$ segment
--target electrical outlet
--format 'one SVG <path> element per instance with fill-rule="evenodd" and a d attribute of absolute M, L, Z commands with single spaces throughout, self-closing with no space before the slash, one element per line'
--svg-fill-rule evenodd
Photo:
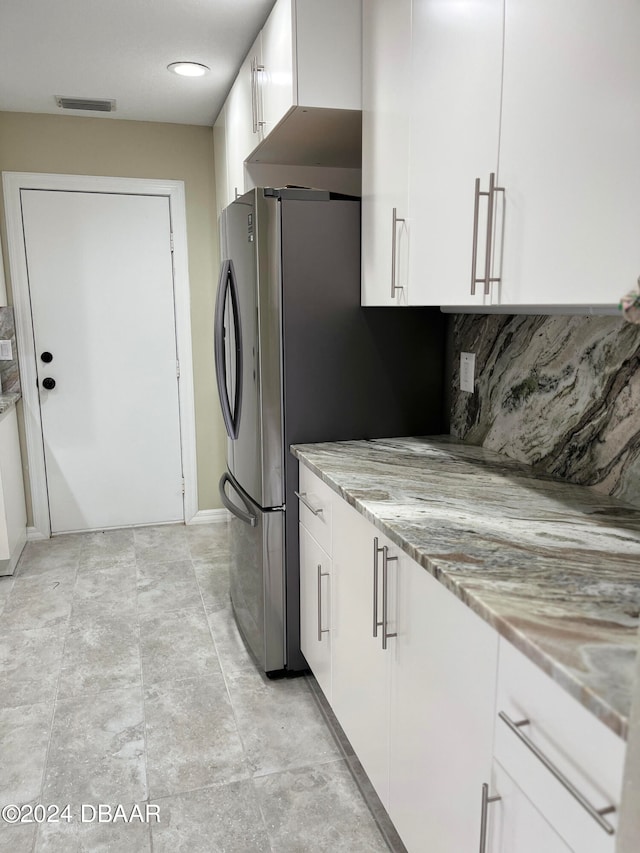
<path fill-rule="evenodd" d="M 0 340 L 0 360 L 13 360 L 12 349 L 12 344 L 11 340 Z"/>
<path fill-rule="evenodd" d="M 471 393 L 474 393 L 475 377 L 475 353 L 471 353 L 461 352 L 460 359 L 460 390 Z"/>

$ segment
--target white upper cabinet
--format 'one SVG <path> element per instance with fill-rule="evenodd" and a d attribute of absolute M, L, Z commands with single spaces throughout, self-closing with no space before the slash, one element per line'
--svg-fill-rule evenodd
<path fill-rule="evenodd" d="M 263 58 L 260 76 L 261 82 L 261 102 L 262 118 L 266 135 L 272 130 L 286 114 L 295 102 L 294 77 L 294 12 L 292 0 L 279 0 L 275 5 L 262 31 Z"/>
<path fill-rule="evenodd" d="M 439 305 L 448 310 L 552 309 L 561 306 L 613 308 L 640 276 L 640 172 L 637 150 L 640 133 L 640 49 L 640 4 L 635 0 L 570 0 L 566 2 L 515 0 L 470 0 L 464 3 L 413 0 L 410 15 L 405 1 L 364 0 L 363 235 L 363 304 Z M 390 206 L 403 220 L 393 232 L 396 252 L 395 278 L 402 288 L 393 300 L 382 283 L 391 268 L 389 240 L 392 231 Z M 405 139 L 407 124 L 411 127 L 408 152 Z"/>
<path fill-rule="evenodd" d="M 502 282 L 493 298 L 498 304 L 553 305 L 615 305 L 640 275 L 640 45 L 640 3 L 636 0 L 535 0 L 506 0 L 504 76 L 499 182 L 505 192 Z"/>
<path fill-rule="evenodd" d="M 295 105 L 303 107 L 328 108 L 344 110 L 360 110 L 362 99 L 361 89 L 362 65 L 362 23 L 361 0 L 284 0 L 289 3 L 294 2 L 295 25 L 294 66 L 295 79 L 294 90 Z"/>
<path fill-rule="evenodd" d="M 263 52 L 261 82 L 262 88 L 264 131 L 267 136 L 293 107 L 360 110 L 361 106 L 361 21 L 360 0 L 323 0 L 322 4 L 314 0 L 278 0 L 262 30 L 262 48 Z"/>
<path fill-rule="evenodd" d="M 481 280 L 485 276 L 487 196 L 479 195 L 475 205 L 477 180 L 480 192 L 488 190 L 489 174 L 497 172 L 502 68 L 503 0 L 471 0 L 465 3 L 444 3 L 440 0 L 414 0 L 412 22 L 411 79 L 411 137 L 409 165 L 409 230 L 411 237 L 409 269 L 409 303 L 417 305 L 484 305 L 489 299 Z"/>
<path fill-rule="evenodd" d="M 214 127 L 215 161 L 218 212 L 254 185 L 258 171 L 262 182 L 274 181 L 275 185 L 300 182 L 321 187 L 323 180 L 293 167 L 347 169 L 358 172 L 355 192 L 359 192 L 359 172 L 361 161 L 362 54 L 362 0 L 277 0 L 264 26 L 244 61 Z M 345 183 L 333 173 L 332 188 L 342 188 Z M 345 182 L 349 190 L 352 178 Z M 404 0 L 409 9 L 411 0 Z"/>
<path fill-rule="evenodd" d="M 236 194 L 242 194 L 245 189 L 244 161 L 261 141 L 263 137 L 259 108 L 260 100 L 258 96 L 259 78 L 259 68 L 262 62 L 261 35 L 259 34 L 243 63 L 225 103 L 226 121 L 226 148 L 225 152 L 229 191 L 233 200 Z"/>
<path fill-rule="evenodd" d="M 226 103 L 227 111 L 228 139 L 234 136 L 237 146 L 227 149 L 231 172 L 244 177 L 244 162 L 277 165 L 296 165 L 359 168 L 361 147 L 362 14 L 360 0 L 277 0 L 252 50 L 245 60 Z"/>
<path fill-rule="evenodd" d="M 411 18 L 411 0 L 363 0 L 362 154 L 362 304 L 366 306 L 408 305 L 408 195 L 409 125 Z"/>
<path fill-rule="evenodd" d="M 362 261 L 362 305 L 482 305 L 490 301 L 482 282 L 471 282 L 485 275 L 488 175 L 497 172 L 502 68 L 503 0 L 471 0 L 465 4 L 444 3 L 439 0 L 363 0 Z M 475 206 L 476 178 L 482 183 Z"/>
<path fill-rule="evenodd" d="M 214 154 L 214 167 L 216 194 L 216 213 L 218 217 L 222 210 L 233 201 L 233 192 L 229 184 L 227 149 L 226 126 L 226 104 L 219 114 L 213 128 Z"/>

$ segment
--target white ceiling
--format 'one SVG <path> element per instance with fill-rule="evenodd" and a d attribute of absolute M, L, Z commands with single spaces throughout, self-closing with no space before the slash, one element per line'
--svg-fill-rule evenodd
<path fill-rule="evenodd" d="M 207 125 L 213 124 L 242 61 L 272 7 L 275 0 L 0 0 L 0 111 L 45 113 Z M 54 96 L 62 96 L 116 100 L 116 111 L 110 114 L 59 109 Z M 169 62 L 191 60 L 207 65 L 212 71 L 202 78 L 182 78 L 165 70 Z"/>

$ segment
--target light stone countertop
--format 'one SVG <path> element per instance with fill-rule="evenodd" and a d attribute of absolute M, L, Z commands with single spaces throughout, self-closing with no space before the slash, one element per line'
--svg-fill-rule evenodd
<path fill-rule="evenodd" d="M 0 414 L 2 414 L 14 407 L 18 401 L 21 397 L 21 393 L 6 393 L 4 394 L 0 393 Z"/>
<path fill-rule="evenodd" d="M 640 511 L 590 489 L 534 473 L 530 466 L 447 436 L 293 445 L 292 453 L 343 498 L 620 736 L 626 738 L 634 685 L 640 611 Z"/>

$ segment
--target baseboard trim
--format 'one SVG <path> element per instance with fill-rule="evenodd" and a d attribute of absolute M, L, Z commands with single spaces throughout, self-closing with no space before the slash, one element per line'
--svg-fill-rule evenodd
<path fill-rule="evenodd" d="M 38 528 L 32 526 L 26 528 L 26 541 L 35 541 L 44 540 L 50 537 L 44 535 Z"/>
<path fill-rule="evenodd" d="M 26 528 L 22 528 L 18 541 L 15 544 L 11 555 L 8 559 L 0 561 L 0 576 L 8 576 L 13 575 L 27 540 L 26 532 Z"/>
<path fill-rule="evenodd" d="M 213 510 L 202 510 L 197 512 L 190 520 L 185 522 L 186 525 L 197 525 L 217 523 L 226 523 L 231 517 L 230 513 L 225 509 L 217 509 Z M 27 527 L 26 532 L 26 541 L 37 541 L 49 538 L 35 527 Z M 158 524 L 158 521 L 146 526 L 152 526 Z M 178 522 L 169 522 L 173 524 Z M 102 530 L 106 528 L 98 528 Z"/>
<path fill-rule="evenodd" d="M 230 513 L 225 509 L 214 509 L 210 510 L 199 510 L 187 523 L 187 525 L 193 525 L 219 523 L 226 523 L 230 517 Z"/>

